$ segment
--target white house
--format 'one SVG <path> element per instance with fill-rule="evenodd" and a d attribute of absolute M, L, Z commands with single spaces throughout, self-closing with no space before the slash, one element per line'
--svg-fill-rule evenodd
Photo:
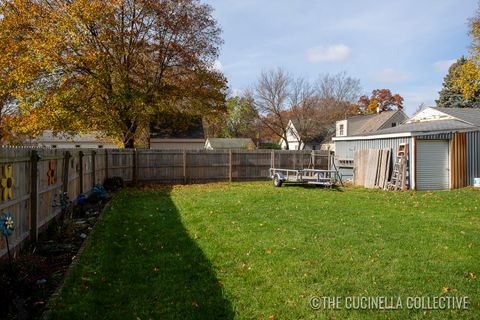
<path fill-rule="evenodd" d="M 333 128 L 319 129 L 318 135 L 306 142 L 301 133 L 296 129 L 301 127 L 298 123 L 296 125 L 294 120 L 289 120 L 287 126 L 286 133 L 288 144 L 288 150 L 329 150 L 333 151 L 333 144 L 331 140 L 334 131 Z M 286 143 L 284 139 L 280 139 L 279 143 L 282 150 L 286 149 Z"/>
<path fill-rule="evenodd" d="M 44 132 L 32 140 L 31 144 L 41 147 L 58 148 L 110 148 L 110 149 L 119 147 L 114 140 L 110 139 L 103 134 L 98 132 L 92 132 L 75 134 L 63 133 L 55 133 L 50 130 L 45 130 Z"/>

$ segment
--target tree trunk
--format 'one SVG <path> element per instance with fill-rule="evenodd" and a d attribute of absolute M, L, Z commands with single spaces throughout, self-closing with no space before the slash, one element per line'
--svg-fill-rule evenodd
<path fill-rule="evenodd" d="M 135 138 L 137 129 L 137 125 L 133 122 L 129 120 L 127 120 L 125 124 L 128 129 L 123 135 L 123 140 L 124 148 L 132 149 L 135 148 Z"/>
<path fill-rule="evenodd" d="M 133 137 L 125 137 L 124 140 L 124 148 L 131 149 L 133 149 L 135 147 L 135 143 L 133 142 L 135 142 Z"/>
<path fill-rule="evenodd" d="M 284 140 L 285 144 L 285 150 L 289 150 L 289 146 L 288 139 L 284 137 L 282 139 Z"/>

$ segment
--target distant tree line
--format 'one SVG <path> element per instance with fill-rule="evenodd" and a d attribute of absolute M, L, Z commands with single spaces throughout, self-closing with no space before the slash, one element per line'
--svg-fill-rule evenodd
<path fill-rule="evenodd" d="M 301 77 L 296 77 L 282 68 L 262 72 L 257 81 L 240 95 L 232 97 L 227 100 L 227 111 L 221 121 L 224 125 L 219 129 L 219 135 L 226 137 L 237 137 L 242 136 L 264 141 L 277 142 L 283 140 L 288 149 L 287 136 L 287 128 L 289 121 L 294 122 L 298 137 L 306 144 L 314 139 L 324 139 L 333 132 L 335 122 L 358 114 L 370 114 L 395 109 L 401 109 L 403 105 L 403 98 L 397 94 L 393 94 L 387 89 L 381 89 L 373 90 L 371 96 L 362 95 L 360 80 L 350 76 L 345 72 L 333 74 L 322 74 L 313 82 Z"/>
<path fill-rule="evenodd" d="M 473 108 L 480 108 L 480 8 L 469 21 L 469 31 L 472 41 L 470 48 L 470 55 L 467 57 L 461 56 L 455 63 L 451 65 L 444 79 L 442 89 L 439 93 L 439 98 L 436 102 L 438 107 Z"/>

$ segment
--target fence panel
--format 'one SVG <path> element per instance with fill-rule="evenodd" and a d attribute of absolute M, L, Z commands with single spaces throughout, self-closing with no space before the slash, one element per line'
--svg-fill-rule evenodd
<path fill-rule="evenodd" d="M 108 153 L 108 176 L 111 177 L 115 176 L 123 178 L 124 181 L 129 182 L 133 182 L 133 162 L 134 150 L 109 150 Z"/>
<path fill-rule="evenodd" d="M 39 160 L 37 164 L 38 201 L 37 214 L 37 224 L 39 229 L 47 223 L 61 212 L 61 208 L 59 204 L 54 203 L 55 197 L 59 203 L 59 198 L 62 192 L 63 184 L 62 178 L 63 174 L 63 164 L 65 156 L 63 150 L 49 149 L 45 149 L 43 150 L 38 150 Z"/>
<path fill-rule="evenodd" d="M 11 186 L 11 199 L 5 198 L 6 193 L 10 194 L 10 191 L 6 192 L 3 188 L 0 188 L 0 211 L 8 211 L 13 215 L 16 224 L 16 228 L 9 240 L 11 248 L 17 246 L 23 241 L 28 238 L 30 230 L 30 177 L 31 171 L 30 162 L 30 150 L 18 148 L 0 148 L 0 178 L 5 183 L 10 176 L 15 180 Z M 0 257 L 7 253 L 6 245 L 3 235 L 0 240 Z M 10 170 L 11 167 L 11 176 Z"/>
<path fill-rule="evenodd" d="M 196 183 L 215 181 L 225 181 L 229 180 L 229 151 L 217 151 L 195 150 L 186 152 L 186 178 L 187 182 Z"/>
<path fill-rule="evenodd" d="M 175 183 L 184 183 L 184 152 L 181 150 L 167 150 L 160 152 L 146 150 L 138 151 L 138 180 L 142 182 L 152 182 Z"/>
<path fill-rule="evenodd" d="M 268 178 L 268 171 L 271 166 L 272 151 L 268 150 L 262 150 L 254 152 L 237 150 L 232 153 L 233 159 L 232 165 L 233 175 L 233 180 L 253 180 L 264 179 Z"/>

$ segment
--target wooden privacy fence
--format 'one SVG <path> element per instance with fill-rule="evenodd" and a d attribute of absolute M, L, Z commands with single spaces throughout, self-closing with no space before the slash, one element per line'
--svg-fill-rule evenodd
<path fill-rule="evenodd" d="M 137 150 L 134 156 L 136 162 L 134 166 L 134 175 L 139 182 L 188 183 L 197 183 L 219 181 L 242 181 L 267 179 L 268 175 L 268 169 L 272 167 L 294 169 L 307 168 L 312 158 L 312 151 L 287 151 L 257 150 L 253 151 L 239 150 L 214 151 L 202 150 L 183 151 L 167 150 Z M 316 168 L 328 168 L 328 153 L 316 151 L 313 155 Z"/>
<path fill-rule="evenodd" d="M 197 183 L 219 181 L 237 181 L 260 180 L 268 178 L 269 167 L 292 169 L 300 169 L 308 167 L 313 158 L 315 168 L 327 169 L 329 165 L 328 153 L 323 152 L 301 151 L 257 150 L 253 151 L 239 150 L 214 151 L 200 150 L 172 150 L 94 149 L 62 149 L 16 148 L 2 147 L 0 151 L 0 179 L 8 181 L 8 190 L 0 187 L 0 211 L 7 211 L 13 214 L 17 226 L 10 239 L 11 247 L 17 247 L 28 239 L 36 242 L 39 233 L 47 226 L 50 221 L 61 213 L 59 197 L 66 191 L 70 200 L 75 200 L 80 193 L 89 193 L 95 184 L 102 184 L 107 177 L 121 177 L 124 181 L 132 183 Z M 3 237 L 0 237 L 0 258 L 6 254 L 6 245 Z"/>

